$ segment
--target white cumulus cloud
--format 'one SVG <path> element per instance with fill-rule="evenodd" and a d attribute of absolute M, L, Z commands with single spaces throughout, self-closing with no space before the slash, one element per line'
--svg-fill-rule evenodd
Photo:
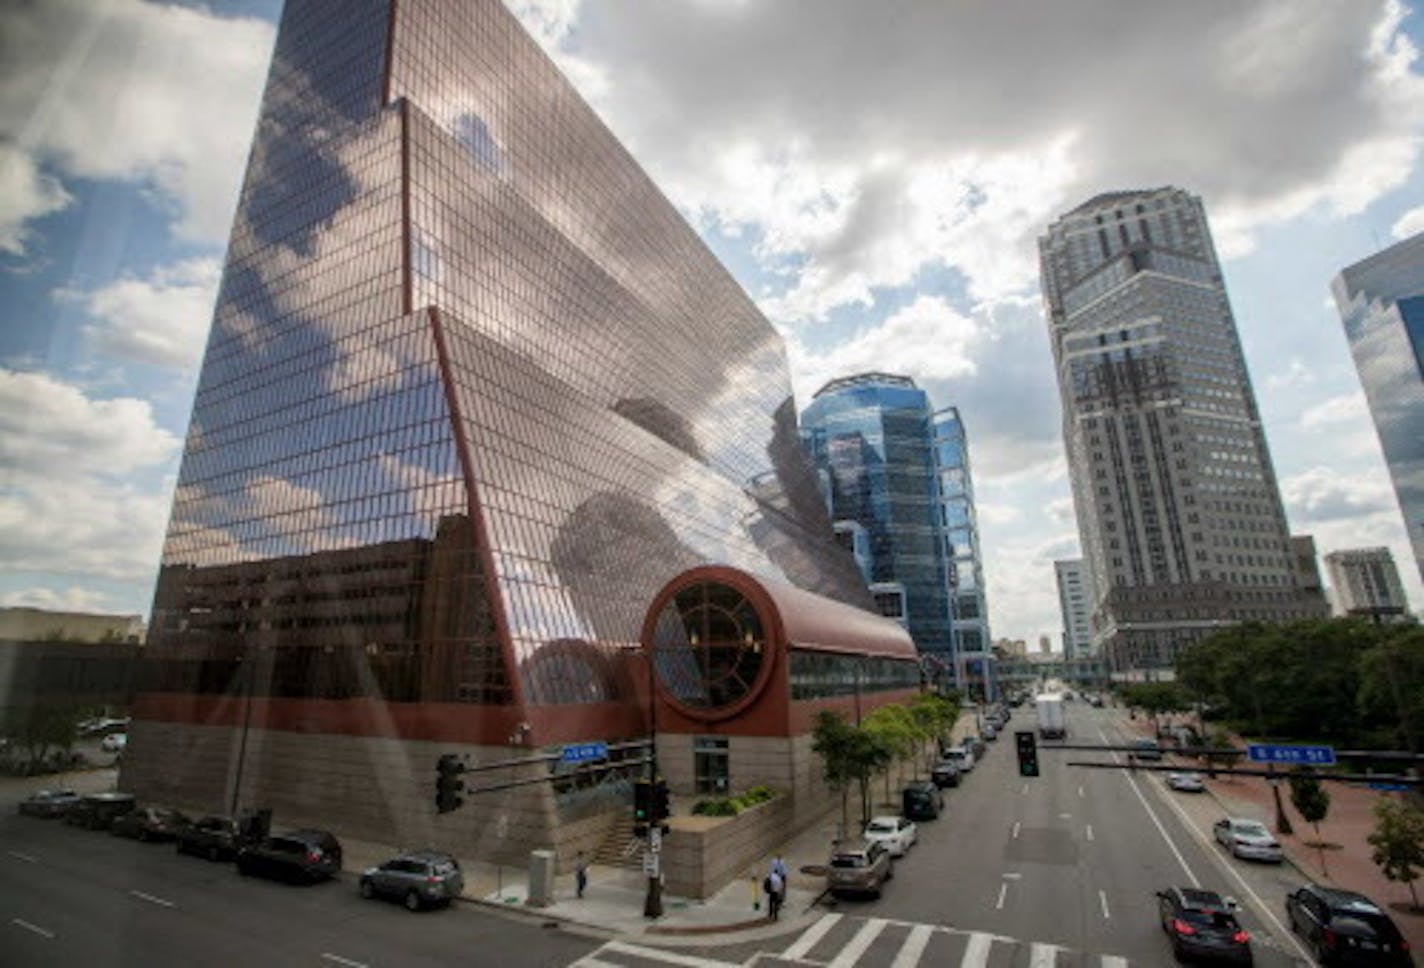
<path fill-rule="evenodd" d="M 93 320 L 87 334 L 98 351 L 123 359 L 186 370 L 197 364 L 210 325 L 221 268 L 216 259 L 193 259 L 157 269 L 145 278 L 122 276 L 91 292 L 64 291 L 60 296 L 81 302 Z"/>
<path fill-rule="evenodd" d="M 1391 229 L 1392 236 L 1396 239 L 1404 239 L 1424 231 L 1424 206 L 1420 206 L 1406 212 L 1396 220 Z"/>
<path fill-rule="evenodd" d="M 0 142 L 0 250 L 18 256 L 24 255 L 30 234 L 26 224 L 30 220 L 64 208 L 73 200 L 56 178 L 42 173 L 33 158 L 13 144 Z"/>

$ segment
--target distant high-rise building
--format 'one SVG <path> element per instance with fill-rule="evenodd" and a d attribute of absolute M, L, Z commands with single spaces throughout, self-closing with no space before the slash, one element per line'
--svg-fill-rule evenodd
<path fill-rule="evenodd" d="M 1319 570 L 1316 545 L 1312 535 L 1295 535 L 1290 538 L 1298 584 L 1304 593 L 1315 596 L 1324 602 L 1324 585 Z"/>
<path fill-rule="evenodd" d="M 1063 624 L 1063 645 L 1065 658 L 1071 659 L 1087 657 L 1092 654 L 1091 615 L 1093 604 L 1093 594 L 1089 576 L 1082 559 L 1070 559 L 1054 561 L 1056 581 Z"/>
<path fill-rule="evenodd" d="M 1042 283 L 1062 402 L 1064 435 L 1085 562 L 1098 596 L 1093 632 L 1112 668 L 1118 671 L 1168 666 L 1181 649 L 1223 626 L 1245 619 L 1280 620 L 1323 614 L 1324 604 L 1298 588 L 1285 517 L 1240 343 L 1200 199 L 1177 188 L 1099 194 L 1054 222 L 1039 241 Z"/>
<path fill-rule="evenodd" d="M 881 614 L 902 620 L 920 651 L 935 656 L 949 669 L 955 669 L 947 565 L 941 526 L 932 407 L 928 397 L 910 378 L 880 373 L 865 373 L 834 380 L 821 387 L 801 416 L 801 436 L 828 494 L 832 519 L 843 543 L 854 552 L 855 522 L 869 540 L 869 570 L 864 574 Z"/>
<path fill-rule="evenodd" d="M 940 520 L 949 566 L 946 570 L 953 622 L 953 633 L 961 681 L 967 682 L 993 681 L 991 641 L 968 441 L 963 419 L 956 407 L 947 407 L 935 413 L 933 426 L 940 506 Z"/>
<path fill-rule="evenodd" d="M 1339 614 L 1379 618 L 1408 615 L 1408 604 L 1392 554 L 1387 546 L 1333 551 L 1325 555 L 1326 567 L 1335 596 L 1336 608 Z"/>
<path fill-rule="evenodd" d="M 1393 483 L 1420 576 L 1424 579 L 1424 233 L 1419 233 L 1343 270 L 1334 280 L 1332 288 Z"/>

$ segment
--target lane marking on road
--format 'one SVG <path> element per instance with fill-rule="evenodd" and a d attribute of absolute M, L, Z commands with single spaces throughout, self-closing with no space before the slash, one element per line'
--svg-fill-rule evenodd
<path fill-rule="evenodd" d="M 1077 789 L 1078 795 L 1081 799 L 1085 797 L 1084 787 L 1080 785 Z"/>
<path fill-rule="evenodd" d="M 1102 912 L 1105 919 L 1111 919 L 1109 907 L 1105 892 L 1104 890 L 1100 889 L 1099 894 Z"/>
<path fill-rule="evenodd" d="M 590 955 L 580 959 L 569 966 L 569 968 L 621 968 L 615 964 L 597 959 Z"/>
<path fill-rule="evenodd" d="M 1002 875 L 1005 880 L 1018 880 L 1022 878 L 1022 874 L 1018 872 L 1007 872 Z"/>
<path fill-rule="evenodd" d="M 1003 908 L 1006 896 L 1008 886 L 1007 882 L 1002 883 L 996 904 L 996 910 L 1000 910 Z"/>
<path fill-rule="evenodd" d="M 1264 914 L 1281 936 L 1287 937 L 1308 963 L 1314 964 L 1312 957 L 1295 934 L 1287 929 L 1270 908 L 1244 879 L 1231 863 L 1222 858 L 1217 850 L 1214 838 L 1210 839 L 1193 824 L 1183 808 L 1171 798 L 1159 792 L 1163 799 L 1178 815 L 1192 836 L 1197 840 L 1207 854 L 1217 862 L 1218 866 L 1226 871 L 1254 901 L 1258 910 Z"/>
<path fill-rule="evenodd" d="M 1027 795 L 1029 791 L 1029 785 L 1025 784 L 1022 788 L 1021 795 Z"/>
<path fill-rule="evenodd" d="M 12 923 L 47 939 L 53 939 L 56 935 L 52 932 L 39 926 L 18 918 L 13 918 Z"/>
<path fill-rule="evenodd" d="M 1033 943 L 1031 950 L 1029 968 L 1054 968 L 1056 961 L 1057 947 L 1051 944 L 1039 943 Z"/>
<path fill-rule="evenodd" d="M 1021 822 L 1016 821 L 1012 829 L 1011 839 L 1017 839 L 1019 835 L 1021 827 Z"/>
<path fill-rule="evenodd" d="M 993 936 L 982 932 L 975 932 L 971 936 L 962 959 L 960 968 L 986 968 L 993 941 Z"/>
<path fill-rule="evenodd" d="M 1087 824 L 1085 828 L 1085 832 L 1086 838 L 1090 842 L 1094 840 L 1093 828 L 1091 824 Z"/>
<path fill-rule="evenodd" d="M 343 965 L 348 966 L 348 968 L 368 968 L 368 966 L 364 963 L 345 958 L 331 953 L 323 953 L 321 958 Z"/>
<path fill-rule="evenodd" d="M 834 959 L 829 964 L 828 968 L 851 968 L 886 927 L 886 920 L 878 918 L 872 918 L 867 921 Z"/>
<path fill-rule="evenodd" d="M 647 947 L 619 941 L 611 941 L 601 950 L 624 954 L 668 964 L 682 965 L 686 968 L 737 968 L 733 963 L 683 954 L 664 949 Z"/>
<path fill-rule="evenodd" d="M 891 968 L 916 968 L 930 939 L 933 935 L 934 927 L 926 924 L 917 924 L 910 932 L 892 963 Z"/>
<path fill-rule="evenodd" d="M 1059 819 L 1066 820 L 1071 820 L 1072 816 L 1070 813 L 1059 813 Z"/>
<path fill-rule="evenodd" d="M 1129 968 L 1128 960 L 1119 956 L 1103 955 L 1101 961 L 1101 968 Z"/>
<path fill-rule="evenodd" d="M 137 890 L 130 890 L 129 893 L 133 896 L 153 904 L 169 908 L 174 908 L 177 904 L 166 899 Z"/>
<path fill-rule="evenodd" d="M 1134 777 L 1129 775 L 1125 778 L 1143 806 L 1149 817 L 1176 859 L 1194 888 L 1200 888 L 1200 882 L 1171 838 L 1155 812 L 1151 808 Z M 1112 757 L 1113 763 L 1121 763 L 1119 753 L 1113 752 Z M 1099 730 L 1105 744 L 1108 738 Z"/>
<path fill-rule="evenodd" d="M 33 856 L 16 851 L 10 850 L 6 852 L 7 854 L 22 861 L 32 863 L 37 863 L 37 859 Z"/>
<path fill-rule="evenodd" d="M 782 953 L 781 957 L 788 960 L 798 960 L 802 958 L 827 934 L 843 916 L 837 913 L 830 913 L 823 916 L 806 930 L 799 938 Z"/>

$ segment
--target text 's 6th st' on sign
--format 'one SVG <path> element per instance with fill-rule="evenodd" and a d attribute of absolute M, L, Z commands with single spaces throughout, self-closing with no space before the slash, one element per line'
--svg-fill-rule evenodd
<path fill-rule="evenodd" d="M 1327 746 L 1312 746 L 1249 744 L 1247 748 L 1248 757 L 1252 762 L 1320 766 L 1335 765 L 1337 761 L 1333 747 Z"/>
<path fill-rule="evenodd" d="M 607 743 L 599 742 L 590 743 L 572 744 L 563 746 L 561 760 L 566 763 L 581 763 L 607 759 L 608 755 Z"/>

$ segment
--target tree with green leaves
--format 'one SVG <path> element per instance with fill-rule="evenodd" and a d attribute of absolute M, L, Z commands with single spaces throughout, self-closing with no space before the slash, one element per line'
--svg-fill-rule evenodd
<path fill-rule="evenodd" d="M 880 707 L 864 719 L 861 727 L 875 737 L 889 754 L 884 764 L 885 794 L 887 803 L 894 804 L 891 788 L 891 768 L 895 763 L 913 759 L 917 754 L 922 734 L 914 718 L 904 706 L 897 704 L 890 704 Z"/>
<path fill-rule="evenodd" d="M 1304 820 L 1312 824 L 1315 834 L 1315 845 L 1319 853 L 1322 872 L 1328 876 L 1325 858 L 1325 845 L 1321 839 L 1319 824 L 1328 814 L 1331 798 L 1318 778 L 1308 769 L 1301 769 L 1292 773 L 1288 778 L 1291 802 Z"/>
<path fill-rule="evenodd" d="M 850 785 L 857 777 L 855 728 L 847 723 L 842 715 L 834 711 L 824 710 L 818 713 L 813 733 L 812 750 L 822 757 L 822 776 L 829 787 L 841 795 L 842 811 L 841 828 L 845 831 L 848 821 L 848 793 Z"/>
<path fill-rule="evenodd" d="M 24 750 L 26 758 L 24 766 L 31 771 L 45 764 L 52 753 L 68 753 L 78 736 L 78 725 L 86 712 L 82 706 L 47 703 L 37 703 L 32 705 L 11 707 L 6 713 L 3 732 L 16 746 Z"/>
<path fill-rule="evenodd" d="M 1215 727 L 1209 731 L 1204 740 L 1205 747 L 1214 750 L 1223 750 L 1233 748 L 1233 740 L 1231 734 L 1226 730 L 1220 727 Z M 1215 767 L 1220 766 L 1231 767 L 1239 757 L 1221 753 L 1209 753 L 1202 756 L 1206 763 L 1208 774 L 1211 778 L 1216 779 Z"/>
<path fill-rule="evenodd" d="M 921 744 L 926 754 L 925 769 L 930 769 L 937 754 L 940 741 L 948 736 L 957 720 L 959 711 L 958 705 L 942 696 L 932 693 L 921 693 L 913 698 L 907 707 L 911 715 L 919 726 L 923 737 L 929 742 Z"/>
<path fill-rule="evenodd" d="M 1375 803 L 1374 811 L 1377 821 L 1376 830 L 1366 838 L 1373 850 L 1372 859 L 1388 880 L 1405 883 L 1410 891 L 1413 911 L 1422 909 L 1413 883 L 1424 869 L 1424 811 L 1404 801 L 1386 797 Z"/>
<path fill-rule="evenodd" d="M 1384 639 L 1363 654 L 1360 661 L 1358 701 L 1361 716 L 1368 721 L 1377 722 L 1393 736 L 1393 743 L 1414 753 L 1424 752 L 1424 627 L 1415 625 L 1389 627 Z"/>

